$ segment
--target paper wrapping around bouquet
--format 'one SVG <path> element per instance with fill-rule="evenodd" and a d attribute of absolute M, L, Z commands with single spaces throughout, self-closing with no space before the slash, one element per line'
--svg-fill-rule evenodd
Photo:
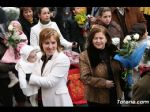
<path fill-rule="evenodd" d="M 114 57 L 114 59 L 120 61 L 125 68 L 130 68 L 131 69 L 137 66 L 139 63 L 144 53 L 147 46 L 147 43 L 142 43 L 144 44 L 139 45 L 133 52 L 130 56 L 126 57 L 122 56 L 118 54 L 117 53 Z"/>

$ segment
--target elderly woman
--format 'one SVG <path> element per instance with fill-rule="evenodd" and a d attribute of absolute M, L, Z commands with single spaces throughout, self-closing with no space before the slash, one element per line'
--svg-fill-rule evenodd
<path fill-rule="evenodd" d="M 66 84 L 67 82 L 68 71 L 70 66 L 70 62 L 68 57 L 62 52 L 61 51 L 60 39 L 59 35 L 56 30 L 55 30 L 51 28 L 46 28 L 42 30 L 40 34 L 39 44 L 43 55 L 39 64 L 40 69 L 37 69 L 34 73 L 30 74 L 27 74 L 27 77 L 26 77 L 29 82 L 29 84 L 37 86 L 41 88 L 38 95 L 39 96 L 38 105 L 41 106 L 73 106 L 70 95 L 69 94 L 68 89 Z M 39 74 L 42 76 L 33 75 L 35 74 Z M 40 97 L 41 95 L 41 99 L 40 101 Z"/>
<path fill-rule="evenodd" d="M 122 71 L 122 67 L 119 62 L 113 59 L 114 53 L 115 55 L 116 46 L 113 45 L 111 41 L 111 38 L 106 28 L 102 26 L 97 27 L 93 28 L 92 28 L 89 35 L 88 45 L 87 50 L 81 53 L 80 56 L 79 62 L 80 64 L 81 78 L 84 84 L 85 84 L 86 90 L 85 96 L 88 102 L 88 105 L 91 106 L 99 106 L 102 104 L 113 104 L 113 105 L 117 104 L 117 100 L 121 99 L 122 97 L 122 92 L 120 84 L 120 80 L 119 75 L 121 75 Z"/>

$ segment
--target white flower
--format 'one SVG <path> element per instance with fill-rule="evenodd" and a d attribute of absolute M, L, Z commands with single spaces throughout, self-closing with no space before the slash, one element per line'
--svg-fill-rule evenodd
<path fill-rule="evenodd" d="M 117 45 L 120 43 L 120 38 L 116 37 L 115 37 L 113 38 L 112 39 L 112 44 Z"/>
<path fill-rule="evenodd" d="M 128 43 L 128 40 L 125 38 L 123 41 L 123 43 Z"/>
<path fill-rule="evenodd" d="M 9 25 L 8 28 L 9 31 L 13 31 L 14 27 L 11 25 Z"/>
<path fill-rule="evenodd" d="M 129 35 L 128 35 L 124 38 L 128 41 L 132 40 L 131 39 L 131 36 Z"/>
<path fill-rule="evenodd" d="M 139 37 L 139 33 L 138 35 L 137 33 L 133 35 L 133 39 L 138 40 L 140 36 Z"/>
<path fill-rule="evenodd" d="M 133 48 L 138 44 L 134 41 L 131 42 L 131 47 Z"/>

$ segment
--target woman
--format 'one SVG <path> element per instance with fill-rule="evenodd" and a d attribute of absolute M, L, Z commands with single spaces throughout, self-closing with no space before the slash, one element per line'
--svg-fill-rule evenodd
<path fill-rule="evenodd" d="M 56 23 L 57 22 L 51 21 L 50 17 L 51 19 L 51 15 L 53 12 L 48 8 L 50 7 L 38 7 L 37 12 L 39 19 L 38 23 L 34 26 L 31 28 L 30 39 L 30 45 L 35 46 L 39 46 L 39 35 L 42 29 L 47 28 L 53 28 L 59 33 L 60 37 L 60 41 L 62 46 L 66 49 L 71 49 L 72 47 L 76 47 L 76 43 L 74 42 L 70 42 L 65 39 L 64 38 L 61 33 Z"/>
<path fill-rule="evenodd" d="M 33 16 L 35 16 L 34 13 L 34 8 L 32 7 L 20 7 L 20 13 L 19 22 L 21 23 L 23 30 L 23 31 L 27 37 L 28 39 L 28 43 L 30 46 L 30 35 L 31 27 L 35 25 L 35 23 L 36 25 L 38 21 L 36 17 Z"/>
<path fill-rule="evenodd" d="M 70 66 L 70 62 L 68 57 L 62 52 L 61 53 L 60 37 L 56 30 L 55 30 L 51 28 L 46 28 L 42 30 L 40 34 L 39 44 L 42 52 L 43 52 L 43 55 L 39 64 L 40 69 L 37 68 L 37 71 L 31 75 L 29 73 L 27 76 L 27 80 L 29 80 L 29 84 L 41 87 L 41 91 L 40 89 L 39 94 L 40 97 L 40 91 L 41 93 L 42 102 L 38 101 L 40 107 L 41 106 L 73 106 L 70 95 L 69 94 L 68 89 L 66 84 L 67 82 L 68 71 Z M 37 76 L 37 74 L 39 74 L 42 76 Z"/>
<path fill-rule="evenodd" d="M 101 10 L 99 12 L 99 16 L 97 18 L 96 24 L 102 25 L 105 26 L 108 30 L 110 34 L 111 38 L 116 38 L 114 37 L 119 38 L 119 40 L 124 40 L 122 39 L 123 37 L 123 33 L 121 28 L 119 24 L 118 24 L 114 21 L 112 19 L 112 13 L 110 8 L 108 7 L 102 7 L 98 10 Z M 120 46 L 119 44 L 118 46 Z M 121 44 L 122 46 L 122 43 Z"/>
<path fill-rule="evenodd" d="M 100 27 L 92 28 L 89 35 L 88 44 L 87 50 L 81 53 L 80 56 L 79 60 L 81 76 L 81 79 L 85 85 L 86 91 L 85 96 L 88 102 L 88 105 L 91 106 L 98 106 L 102 104 L 117 104 L 117 100 L 122 98 L 122 89 L 121 91 L 119 76 L 122 72 L 122 68 L 119 62 L 113 59 L 113 57 L 115 53 L 113 52 L 117 49 L 116 48 L 113 44 L 112 46 L 111 38 L 106 28 L 102 26 L 98 26 Z"/>

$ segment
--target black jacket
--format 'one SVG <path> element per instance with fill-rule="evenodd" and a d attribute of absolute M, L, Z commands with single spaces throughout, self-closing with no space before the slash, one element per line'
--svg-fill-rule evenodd
<path fill-rule="evenodd" d="M 25 19 L 26 18 L 20 17 L 18 21 L 19 21 L 22 26 L 23 31 L 27 37 L 28 41 L 28 45 L 30 45 L 30 35 L 31 27 L 38 23 L 38 21 L 35 17 L 33 20 L 33 23 L 32 24 Z"/>

